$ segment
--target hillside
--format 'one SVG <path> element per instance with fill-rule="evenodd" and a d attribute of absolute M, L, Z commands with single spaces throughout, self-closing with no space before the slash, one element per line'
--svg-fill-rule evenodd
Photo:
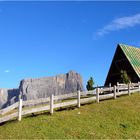
<path fill-rule="evenodd" d="M 111 100 L 101 101 L 99 104 L 95 103 L 83 105 L 80 109 L 74 108 L 69 109 L 60 111 L 56 111 L 52 117 L 46 113 L 39 115 L 35 115 L 28 117 L 24 117 L 21 122 L 14 121 L 6 123 L 0 126 L 0 139 L 6 138 L 7 139 L 11 138 L 16 139 L 24 138 L 28 139 L 32 139 L 36 138 L 37 139 L 41 138 L 52 139 L 89 139 L 108 138 L 113 139 L 117 138 L 118 139 L 131 138 L 136 139 L 134 138 L 140 139 L 140 94 L 136 93 L 130 96 L 124 96 L 120 97 L 115 100 Z"/>

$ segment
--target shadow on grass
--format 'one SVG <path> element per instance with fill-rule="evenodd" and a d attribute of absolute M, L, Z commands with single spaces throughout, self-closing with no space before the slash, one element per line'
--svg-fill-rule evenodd
<path fill-rule="evenodd" d="M 10 120 L 5 122 L 0 123 L 0 126 L 4 126 L 5 125 L 12 122 L 16 122 L 15 123 L 19 121 L 15 118 L 15 119 Z"/>
<path fill-rule="evenodd" d="M 44 112 L 32 113 L 24 116 L 23 118 L 28 118 L 37 117 L 39 114 L 39 116 L 44 115 L 45 115 L 45 114 L 49 116 L 50 115 L 51 116 L 50 112 L 48 111 L 42 111 Z M 77 105 L 72 105 L 74 106 L 59 107 L 61 108 L 54 109 L 55 112 L 66 111 L 71 110 L 78 109 Z M 13 122 L 18 122 L 17 118 L 15 118 L 6 122 L 0 123 L 0 126 L 2 126 L 8 123 Z M 89 105 L 97 102 L 95 101 L 91 101 L 86 103 L 81 103 L 81 106 L 84 106 Z M 110 100 L 108 101 L 115 100 L 113 98 L 109 98 L 107 99 L 103 99 L 99 101 L 102 102 L 106 100 L 106 101 Z M 117 98 L 128 96 L 127 94 L 125 95 L 117 96 Z M 119 125 L 124 128 L 125 128 L 125 126 L 121 124 Z"/>

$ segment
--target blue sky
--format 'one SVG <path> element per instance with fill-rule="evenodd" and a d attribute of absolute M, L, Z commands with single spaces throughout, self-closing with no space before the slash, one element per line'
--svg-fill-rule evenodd
<path fill-rule="evenodd" d="M 20 80 L 24 78 L 32 78 L 46 76 L 51 76 L 68 72 L 70 70 L 74 70 L 78 72 L 82 75 L 84 83 L 85 85 L 90 76 L 93 76 L 96 85 L 103 85 L 107 75 L 117 44 L 122 43 L 136 46 L 140 46 L 140 2 L 100 2 L 91 1 L 87 2 L 86 1 L 56 2 L 18 2 L 0 1 L 0 48 L 1 52 L 0 57 L 0 87 L 7 88 L 11 88 L 18 87 Z"/>

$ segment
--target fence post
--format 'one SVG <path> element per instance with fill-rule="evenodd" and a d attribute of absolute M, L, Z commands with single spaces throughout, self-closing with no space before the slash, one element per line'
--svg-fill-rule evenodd
<path fill-rule="evenodd" d="M 109 82 L 109 87 L 110 89 L 109 89 L 111 93 L 111 82 L 110 84 Z"/>
<path fill-rule="evenodd" d="M 114 85 L 114 99 L 116 99 L 116 85 Z"/>
<path fill-rule="evenodd" d="M 54 104 L 54 96 L 55 95 L 51 94 L 50 99 L 50 114 L 53 114 Z"/>
<path fill-rule="evenodd" d="M 130 83 L 128 83 L 128 94 L 130 97 Z"/>
<path fill-rule="evenodd" d="M 117 93 L 119 93 L 119 82 L 117 82 Z"/>
<path fill-rule="evenodd" d="M 22 117 L 22 100 L 20 95 L 19 97 L 19 101 L 18 114 L 18 121 L 21 121 Z"/>
<path fill-rule="evenodd" d="M 77 97 L 77 105 L 79 109 L 80 107 L 80 90 L 78 90 Z"/>
<path fill-rule="evenodd" d="M 111 83 L 109 83 L 109 90 L 111 94 Z"/>
<path fill-rule="evenodd" d="M 99 88 L 97 86 L 96 93 L 96 102 L 99 103 Z"/>
<path fill-rule="evenodd" d="M 139 92 L 140 94 L 140 82 L 138 82 L 138 86 Z"/>

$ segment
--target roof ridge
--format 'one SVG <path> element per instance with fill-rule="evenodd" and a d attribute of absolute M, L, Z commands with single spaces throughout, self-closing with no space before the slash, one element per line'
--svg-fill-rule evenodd
<path fill-rule="evenodd" d="M 119 43 L 118 45 L 121 47 L 129 47 L 137 49 L 140 49 L 139 47 L 130 45 Z"/>

